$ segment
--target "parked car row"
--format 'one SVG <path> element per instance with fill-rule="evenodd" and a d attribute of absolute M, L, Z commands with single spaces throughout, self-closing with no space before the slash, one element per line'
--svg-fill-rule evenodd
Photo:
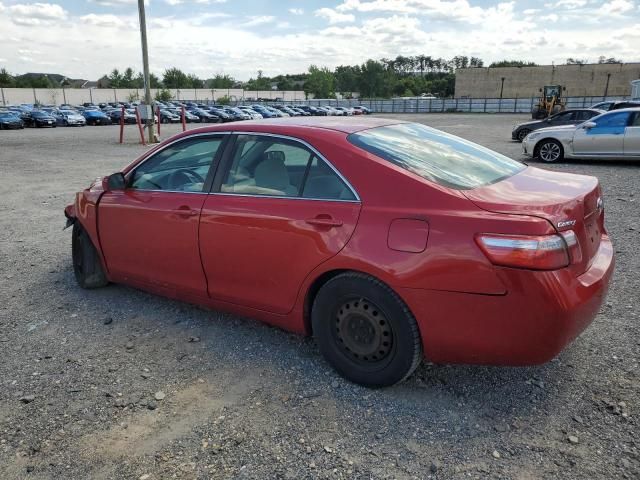
<path fill-rule="evenodd" d="M 186 123 L 221 123 L 268 118 L 314 116 L 342 116 L 365 115 L 371 113 L 366 106 L 347 107 L 296 105 L 273 104 L 261 103 L 233 106 L 192 102 L 156 101 L 154 105 L 154 118 L 156 123 L 181 123 L 183 114 Z M 137 123 L 136 108 L 141 102 L 112 102 L 99 104 L 85 103 L 81 105 L 39 106 L 28 104 L 6 107 L 0 110 L 0 129 L 18 129 L 26 127 L 42 127 L 100 125 L 120 124 L 122 119 L 126 125 Z"/>

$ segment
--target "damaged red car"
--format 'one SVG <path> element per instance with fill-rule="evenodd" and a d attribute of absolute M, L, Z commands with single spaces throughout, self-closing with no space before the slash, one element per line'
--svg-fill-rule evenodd
<path fill-rule="evenodd" d="M 604 224 L 604 206 L 597 178 L 549 171 L 525 165 L 470 142 L 423 125 L 363 116 L 356 118 L 315 117 L 265 120 L 211 126 L 184 132 L 161 143 L 119 171 L 94 182 L 65 209 L 68 224 L 73 225 L 72 253 L 74 273 L 81 288 L 97 288 L 114 281 L 176 299 L 252 317 L 293 332 L 314 336 L 326 360 L 345 378 L 370 387 L 390 386 L 407 378 L 424 357 L 433 362 L 508 365 L 540 364 L 553 358 L 591 323 L 606 295 L 614 266 L 613 248 Z"/>

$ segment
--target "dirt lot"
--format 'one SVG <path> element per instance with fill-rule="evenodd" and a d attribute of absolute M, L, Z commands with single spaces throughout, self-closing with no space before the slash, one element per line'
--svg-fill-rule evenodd
<path fill-rule="evenodd" d="M 639 282 L 640 274 L 640 164 L 577 162 L 554 165 L 549 168 L 598 176 L 604 188 L 608 227 L 615 243 L 618 264 L 610 295 L 593 325 L 556 360 L 537 368 L 495 368 L 423 364 L 406 384 L 383 390 L 367 390 L 344 381 L 325 364 L 313 342 L 252 321 L 171 301 L 118 285 L 87 292 L 76 286 L 70 264 L 70 231 L 63 231 L 63 208 L 93 177 L 113 172 L 145 149 L 135 143 L 135 129 L 127 128 L 128 145 L 118 146 L 115 126 L 0 132 L 0 413 L 0 479 L 108 479 L 329 478 L 334 479 L 429 478 L 593 479 L 640 478 Z M 520 145 L 509 140 L 510 127 L 524 116 L 434 115 L 406 116 L 472 140 L 519 159 Z"/>

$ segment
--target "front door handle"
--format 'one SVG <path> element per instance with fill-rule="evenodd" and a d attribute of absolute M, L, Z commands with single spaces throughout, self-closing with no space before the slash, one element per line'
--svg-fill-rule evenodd
<path fill-rule="evenodd" d="M 199 215 L 199 210 L 192 209 L 191 207 L 187 206 L 181 206 L 174 210 L 174 211 L 178 216 L 184 218 L 188 218 Z"/>
<path fill-rule="evenodd" d="M 331 228 L 335 227 L 339 227 L 343 225 L 343 222 L 338 220 L 333 219 L 331 216 L 326 215 L 319 215 L 317 217 L 305 220 L 306 223 L 314 226 L 327 227 Z"/>

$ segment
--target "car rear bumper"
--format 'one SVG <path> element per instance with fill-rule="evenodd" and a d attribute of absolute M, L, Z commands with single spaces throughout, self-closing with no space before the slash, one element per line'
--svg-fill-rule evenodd
<path fill-rule="evenodd" d="M 509 291 L 504 295 L 489 295 L 414 289 L 398 289 L 414 314 L 420 327 L 425 355 L 429 360 L 440 363 L 458 363 L 504 365 L 535 365 L 551 360 L 579 335 L 593 320 L 606 296 L 614 267 L 613 245 L 607 236 L 603 236 L 599 249 L 589 269 L 577 278 L 566 269 L 550 272 L 539 272 L 505 268 L 500 269 L 499 275 Z"/>

